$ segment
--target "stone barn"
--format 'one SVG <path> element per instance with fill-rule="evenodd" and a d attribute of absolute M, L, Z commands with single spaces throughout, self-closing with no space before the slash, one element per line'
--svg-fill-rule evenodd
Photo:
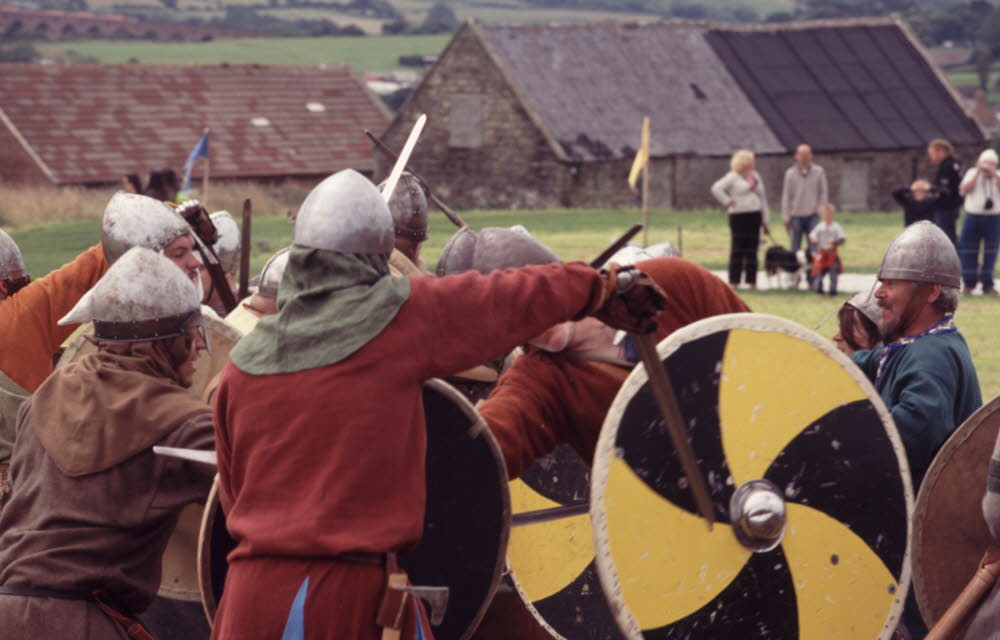
<path fill-rule="evenodd" d="M 640 197 L 626 185 L 626 177 L 639 142 L 642 116 L 651 117 L 650 205 L 661 208 L 716 208 L 708 187 L 728 169 L 730 153 L 743 147 L 755 151 L 773 209 L 779 207 L 783 173 L 799 143 L 809 143 L 828 174 L 831 200 L 843 210 L 878 210 L 893 207 L 890 190 L 919 176 L 933 176 L 925 154 L 927 140 L 943 136 L 957 146 L 961 160 L 971 161 L 987 143 L 980 128 L 963 109 L 962 102 L 905 24 L 894 19 L 863 19 L 745 27 L 686 22 L 508 25 L 464 24 L 386 130 L 386 142 L 399 149 L 418 114 L 427 112 L 429 121 L 410 163 L 447 202 L 460 206 L 545 208 L 550 207 L 637 206 Z M 384 176 L 390 165 L 381 158 L 378 173 Z"/>

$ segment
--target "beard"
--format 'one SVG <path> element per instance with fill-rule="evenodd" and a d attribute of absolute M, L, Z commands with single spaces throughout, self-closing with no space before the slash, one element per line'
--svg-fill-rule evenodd
<path fill-rule="evenodd" d="M 883 316 L 881 335 L 885 344 L 893 343 L 907 335 L 914 320 L 919 314 L 925 304 L 929 304 L 927 300 L 927 285 L 922 283 L 913 288 L 910 296 L 901 306 L 900 312 L 894 319 L 888 320 Z M 879 307 L 886 310 L 890 305 L 885 305 L 879 300 Z"/>

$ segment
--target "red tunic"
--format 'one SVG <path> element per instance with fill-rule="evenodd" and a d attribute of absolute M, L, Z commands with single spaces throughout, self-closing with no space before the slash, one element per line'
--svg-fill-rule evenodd
<path fill-rule="evenodd" d="M 553 324 L 585 315 L 600 301 L 604 282 L 594 270 L 581 264 L 538 266 L 484 275 L 469 273 L 443 278 L 413 277 L 411 294 L 389 326 L 350 358 L 335 364 L 294 373 L 259 376 L 248 375 L 230 363 L 223 372 L 215 403 L 221 501 L 236 548 L 230 556 L 230 572 L 212 638 L 280 638 L 292 598 L 307 573 L 311 577 L 306 609 L 308 638 L 378 638 L 371 614 L 385 583 L 381 570 L 329 562 L 323 558 L 346 552 L 406 551 L 421 538 L 425 500 L 425 433 L 421 391 L 424 380 L 457 372 L 500 356 Z M 348 599 L 367 603 L 362 614 L 348 613 Z M 321 597 L 325 605 L 312 607 L 313 597 Z"/>
<path fill-rule="evenodd" d="M 559 355 L 549 357 L 536 352 L 517 359 L 511 369 L 504 373 L 493 392 L 478 408 L 501 446 L 510 478 L 518 477 L 530 467 L 536 459 L 549 453 L 559 444 L 569 443 L 588 466 L 592 461 L 597 439 L 607 411 L 629 371 L 613 365 L 575 360 Z M 680 328 L 697 320 L 726 313 L 749 312 L 750 308 L 720 279 L 704 268 L 680 258 L 658 258 L 639 263 L 637 267 L 655 279 L 667 295 L 667 308 L 658 319 L 657 342 Z"/>

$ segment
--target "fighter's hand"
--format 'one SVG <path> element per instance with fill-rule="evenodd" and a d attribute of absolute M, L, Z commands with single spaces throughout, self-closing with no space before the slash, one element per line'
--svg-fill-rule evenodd
<path fill-rule="evenodd" d="M 188 223 L 205 243 L 211 246 L 218 242 L 219 238 L 218 232 L 206 208 L 197 200 L 190 200 L 180 204 L 177 208 L 177 211 Z"/>
<path fill-rule="evenodd" d="M 657 327 L 656 317 L 667 306 L 667 298 L 664 292 L 652 278 L 633 266 L 625 267 L 613 263 L 601 272 L 605 280 L 604 300 L 600 308 L 593 313 L 596 318 L 614 328 L 637 333 L 653 333 Z"/>

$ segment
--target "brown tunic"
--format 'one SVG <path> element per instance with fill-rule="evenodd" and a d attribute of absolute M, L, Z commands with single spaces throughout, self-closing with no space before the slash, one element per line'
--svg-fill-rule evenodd
<path fill-rule="evenodd" d="M 18 417 L 16 445 L 12 459 L 13 496 L 0 517 L 0 584 L 9 587 L 26 587 L 87 594 L 102 588 L 116 607 L 133 612 L 142 611 L 152 601 L 160 582 L 160 558 L 183 504 L 203 499 L 211 483 L 211 467 L 155 455 L 149 448 L 106 470 L 73 478 L 62 473 L 41 444 L 31 424 L 32 398 L 25 402 Z M 126 638 L 120 627 L 89 602 L 61 599 L 0 595 L 0 629 L 4 638 L 61 639 L 71 633 L 78 638 Z M 188 419 L 159 442 L 166 446 L 211 449 L 213 445 L 211 414 L 207 412 Z"/>

